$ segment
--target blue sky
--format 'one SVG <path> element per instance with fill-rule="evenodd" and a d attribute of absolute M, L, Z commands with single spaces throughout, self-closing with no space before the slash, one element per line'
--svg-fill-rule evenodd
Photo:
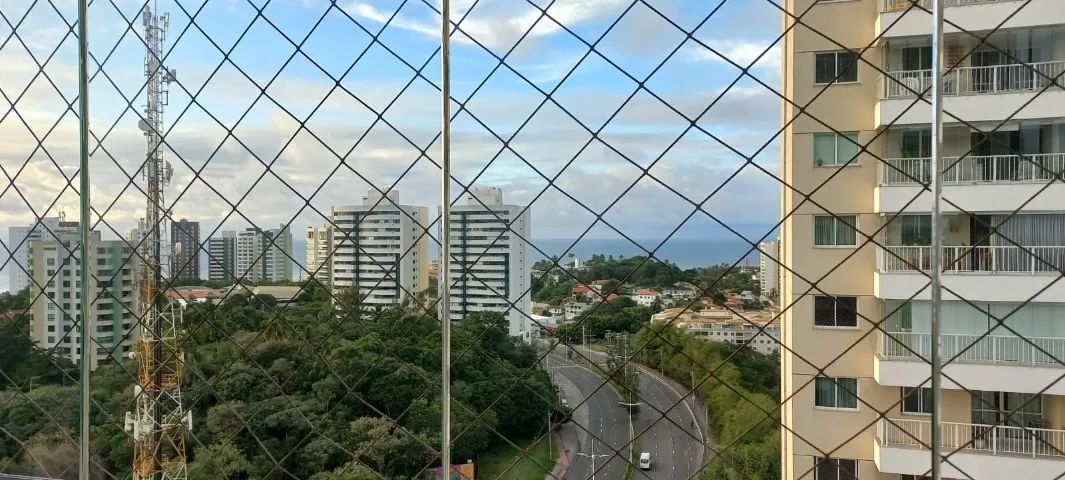
<path fill-rule="evenodd" d="M 550 188 L 532 204 L 534 238 L 568 238 L 580 233 L 602 210 L 635 181 L 636 185 L 603 218 L 633 238 L 662 239 L 694 209 L 662 183 L 697 201 L 716 191 L 705 209 L 750 235 L 761 236 L 779 214 L 779 183 L 749 166 L 725 184 L 744 159 L 702 131 L 685 131 L 690 123 L 664 103 L 692 118 L 720 97 L 697 124 L 746 156 L 762 151 L 754 160 L 776 173 L 780 149 L 770 140 L 779 127 L 778 96 L 747 77 L 734 83 L 741 71 L 683 33 L 654 10 L 690 31 L 717 6 L 719 10 L 694 32 L 694 37 L 739 64 L 749 64 L 779 36 L 780 10 L 767 0 L 652 0 L 630 7 L 630 0 L 483 0 L 455 0 L 453 18 L 465 17 L 452 41 L 453 97 L 467 106 L 453 121 L 454 175 L 464 182 L 503 187 L 508 203 L 528 204 L 549 184 L 540 174 L 552 177 L 576 156 L 555 182 L 566 194 Z M 323 219 L 300 199 L 317 191 L 310 205 L 327 214 L 330 205 L 358 203 L 371 182 L 382 189 L 395 183 L 403 202 L 437 207 L 439 169 L 418 152 L 439 158 L 439 69 L 436 0 L 348 0 L 334 4 L 318 0 L 195 0 L 158 2 L 157 9 L 171 13 L 166 63 L 179 73 L 167 105 L 168 155 L 176 174 L 167 194 L 176 216 L 202 221 L 204 230 L 242 228 L 251 222 L 266 227 L 292 220 L 295 233 Z M 76 45 L 59 16 L 74 21 L 74 1 L 33 6 L 14 38 L 9 25 L 21 21 L 31 1 L 0 0 L 5 19 L 0 19 L 0 90 L 11 101 L 29 86 L 16 105 L 18 115 L 0 106 L 0 163 L 12 176 L 28 157 L 31 162 L 0 200 L 0 227 L 27 223 L 59 196 L 58 208 L 76 216 L 77 197 L 64 184 L 76 163 L 76 122 L 64 105 L 76 96 Z M 106 134 L 93 158 L 93 204 L 117 233 L 130 227 L 143 208 L 138 191 L 122 188 L 143 154 L 144 142 L 135 126 L 144 101 L 138 1 L 96 0 L 90 10 L 91 51 L 98 61 L 110 56 L 91 86 L 91 123 L 97 138 Z M 714 221 L 700 213 L 676 234 L 685 238 L 730 238 Z M 774 45 L 752 68 L 751 73 L 774 87 L 779 84 L 779 45 Z M 31 81 L 37 65 L 58 47 L 43 76 Z M 599 238 L 619 238 L 613 229 L 600 225 L 588 235 Z M 622 13 L 620 20 L 587 57 L 588 48 Z M 246 194 L 235 215 L 225 200 L 236 201 Z M 676 48 L 670 60 L 647 79 L 647 75 Z M 423 73 L 393 102 L 422 65 Z M 35 146 L 59 119 L 40 151 Z M 257 158 L 274 166 L 258 184 L 265 169 Z M 289 62 L 295 48 L 278 30 L 302 47 Z M 384 121 L 374 125 L 375 112 L 385 111 Z M 646 167 L 658 181 L 640 175 Z M 122 16 L 136 21 L 131 32 Z M 202 7 L 193 26 L 188 18 Z M 258 98 L 262 86 L 271 98 Z"/>

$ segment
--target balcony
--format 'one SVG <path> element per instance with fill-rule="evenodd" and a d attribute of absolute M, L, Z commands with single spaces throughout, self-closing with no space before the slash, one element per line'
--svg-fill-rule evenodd
<path fill-rule="evenodd" d="M 941 334 L 941 352 L 945 362 L 950 361 L 944 367 L 944 387 L 954 389 L 964 388 L 974 390 L 1031 393 L 1065 394 L 1065 386 L 1056 382 L 1065 370 L 1065 338 L 1001 335 Z M 874 364 L 874 376 L 879 384 L 886 386 L 915 387 L 924 384 L 930 376 L 929 360 L 931 353 L 932 336 L 928 332 L 878 332 L 877 354 Z"/>
<path fill-rule="evenodd" d="M 932 5 L 932 0 L 883 0 L 881 13 L 906 11 L 910 6 L 916 4 L 916 6 L 930 9 Z M 965 6 L 1000 2 L 1011 0 L 944 0 L 944 7 Z"/>
<path fill-rule="evenodd" d="M 952 452 L 950 461 L 943 463 L 945 477 L 968 478 L 974 474 L 979 478 L 1057 478 L 1065 468 L 1065 430 L 1033 427 L 1023 428 L 1019 426 L 1003 425 L 996 426 L 973 423 L 943 422 L 941 426 L 943 447 L 946 453 Z M 928 471 L 930 460 L 928 450 L 931 440 L 932 423 L 927 420 L 905 419 L 880 419 L 875 432 L 874 461 L 881 472 L 908 475 L 922 475 Z"/>
<path fill-rule="evenodd" d="M 1065 153 L 1046 153 L 1046 154 L 945 157 L 941 161 L 949 167 L 943 172 L 943 185 L 1036 183 L 1040 185 L 1059 178 L 1065 171 Z M 881 165 L 880 185 L 915 185 L 930 183 L 931 158 L 924 158 L 902 158 L 884 159 Z"/>
<path fill-rule="evenodd" d="M 1038 91 L 1053 86 L 1053 80 L 1065 73 L 1065 61 L 1049 61 L 1032 63 L 983 66 L 959 66 L 947 71 L 944 76 L 944 95 L 970 95 Z M 882 92 L 882 99 L 905 98 L 914 98 L 931 89 L 932 70 L 893 71 L 881 76 Z"/>
<path fill-rule="evenodd" d="M 1059 106 L 1065 103 L 1065 89 L 1053 81 L 1065 72 L 1065 57 L 1059 53 L 1065 45 L 1065 27 L 1056 25 L 997 29 L 989 26 L 986 43 L 982 43 L 970 34 L 949 33 L 943 40 L 947 67 L 943 77 L 945 122 L 999 122 L 1007 118 L 1017 121 L 1057 118 L 1061 114 Z M 932 55 L 927 14 L 915 15 L 910 11 L 904 17 L 925 17 L 914 34 L 887 39 L 883 45 L 883 75 L 879 77 L 880 100 L 876 106 L 876 126 L 928 124 L 931 115 L 930 106 L 932 70 Z M 980 11 L 986 8 L 1002 8 L 1013 14 L 1021 5 L 1018 1 L 1004 2 L 984 2 L 986 6 L 952 8 L 956 14 L 967 10 L 976 18 L 1007 18 Z M 1055 0 L 1051 2 L 1031 2 L 1018 10 L 1026 13 L 1046 7 L 1045 17 L 1060 17 L 1065 24 L 1065 12 Z M 982 30 L 969 28 L 970 32 Z"/>
<path fill-rule="evenodd" d="M 1058 181 L 1065 172 L 1065 153 L 1042 153 L 1044 154 L 943 157 L 943 164 L 947 166 L 943 174 L 944 196 L 949 201 L 943 204 L 944 211 L 955 212 L 962 210 L 972 212 L 1010 211 L 1041 212 L 1061 209 L 1061 199 L 1065 197 L 1065 183 Z M 874 193 L 874 212 L 888 212 L 915 211 L 926 212 L 931 210 L 931 196 L 923 187 L 930 182 L 931 158 L 889 158 L 882 161 L 880 167 L 880 181 Z"/>
<path fill-rule="evenodd" d="M 945 32 L 954 33 L 961 27 L 969 31 L 982 31 L 994 29 L 1002 23 L 1001 28 L 1032 27 L 1065 23 L 1065 12 L 1060 7 L 1059 0 L 1033 0 L 1026 2 L 1015 0 L 944 0 L 946 25 Z M 883 0 L 876 27 L 876 34 L 884 38 L 912 37 L 929 35 L 931 0 Z M 917 6 L 910 8 L 914 2 Z M 1023 4 L 1025 8 L 1018 8 Z"/>
<path fill-rule="evenodd" d="M 1065 267 L 1065 246 L 1009 246 L 943 246 L 943 255 L 944 273 L 966 273 L 989 274 L 1001 273 L 1046 274 L 1058 275 Z M 930 269 L 932 246 L 888 246 L 881 250 L 878 267 L 881 271 L 889 272 L 926 271 Z"/>
<path fill-rule="evenodd" d="M 1065 246 L 1001 246 L 943 246 L 943 298 L 949 300 L 962 298 L 971 300 L 1011 302 L 1060 302 L 1065 296 L 1065 282 L 1057 282 L 1065 265 Z M 930 300 L 929 278 L 926 272 L 930 269 L 932 248 L 928 246 L 886 246 L 879 249 L 874 285 L 876 297 L 883 299 L 909 299 Z"/>

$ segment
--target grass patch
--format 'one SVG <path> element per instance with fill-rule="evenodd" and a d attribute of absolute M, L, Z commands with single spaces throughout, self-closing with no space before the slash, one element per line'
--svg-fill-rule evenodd
<path fill-rule="evenodd" d="M 548 438 L 544 438 L 532 446 L 524 456 L 511 445 L 504 443 L 488 450 L 479 457 L 478 472 L 478 478 L 489 480 L 499 479 L 518 480 L 543 480 L 551 471 L 556 463 L 558 450 L 552 439 L 550 448 L 548 448 Z M 536 440 L 532 439 L 513 442 L 519 446 L 526 447 Z M 522 456 L 517 463 L 508 469 L 518 456 Z"/>

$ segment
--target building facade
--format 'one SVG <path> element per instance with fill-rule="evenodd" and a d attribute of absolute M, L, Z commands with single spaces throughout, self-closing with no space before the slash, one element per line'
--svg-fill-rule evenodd
<path fill-rule="evenodd" d="M 263 231 L 263 279 L 270 282 L 293 281 L 293 269 L 294 257 L 291 231 L 287 225 L 282 225 L 277 228 Z"/>
<path fill-rule="evenodd" d="M 209 238 L 207 242 L 208 260 L 208 279 L 216 281 L 232 281 L 236 279 L 237 266 L 236 265 L 236 232 L 232 231 L 220 231 L 217 236 Z"/>
<path fill-rule="evenodd" d="M 526 207 L 503 204 L 503 191 L 498 188 L 477 188 L 466 197 L 466 203 L 452 207 L 449 229 L 453 265 L 449 272 L 451 286 L 450 297 L 450 315 L 453 320 L 462 319 L 471 312 L 492 311 L 504 313 L 509 323 L 509 334 L 527 341 L 531 338 L 531 311 L 529 246 L 526 241 L 531 236 L 531 216 Z"/>
<path fill-rule="evenodd" d="M 306 267 L 309 276 L 313 276 L 317 281 L 325 285 L 329 285 L 331 276 L 331 260 L 333 241 L 332 235 L 333 231 L 332 225 L 328 223 L 321 228 L 307 227 L 305 240 L 306 242 Z"/>
<path fill-rule="evenodd" d="M 654 306 L 656 302 L 661 302 L 661 293 L 655 290 L 643 289 L 633 293 L 631 298 L 640 306 L 646 307 L 650 308 Z"/>
<path fill-rule="evenodd" d="M 80 328 L 74 325 L 82 319 L 81 302 L 82 290 L 90 297 L 90 310 L 86 315 L 86 325 L 91 329 L 94 348 L 90 349 L 89 365 L 94 369 L 102 361 L 110 357 L 122 359 L 130 352 L 138 334 L 139 290 L 136 280 L 139 263 L 131 245 L 123 240 L 102 241 L 99 232 L 91 231 L 90 236 L 90 257 L 88 262 L 90 285 L 85 289 L 81 289 L 79 260 L 81 254 L 79 233 L 64 233 L 51 240 L 31 240 L 29 269 L 33 279 L 30 285 L 30 296 L 35 300 L 31 306 L 31 338 L 40 348 L 53 349 L 59 355 L 66 357 L 77 363 L 81 359 L 82 349 L 79 344 Z"/>
<path fill-rule="evenodd" d="M 335 295 L 351 289 L 357 289 L 361 305 L 370 308 L 383 308 L 400 303 L 417 296 L 427 290 L 430 265 L 428 257 L 428 236 L 424 233 L 428 223 L 428 208 L 400 204 L 398 191 L 389 191 L 384 197 L 377 190 L 370 190 L 362 199 L 362 205 L 336 206 L 332 208 L 332 230 L 331 285 Z"/>
<path fill-rule="evenodd" d="M 287 225 L 282 225 L 278 228 L 265 230 L 255 227 L 248 228 L 237 233 L 235 237 L 235 275 L 238 280 L 242 278 L 246 281 L 254 283 L 264 281 L 269 282 L 292 281 L 292 242 L 291 233 Z"/>
<path fill-rule="evenodd" d="M 239 281 L 242 279 L 254 283 L 264 280 L 263 257 L 263 232 L 257 228 L 249 228 L 236 233 L 235 244 L 235 276 Z"/>
<path fill-rule="evenodd" d="M 54 240 L 59 236 L 78 233 L 79 222 L 65 221 L 64 217 L 46 217 L 31 226 L 15 227 L 9 227 L 9 237 L 7 246 L 11 253 L 11 262 L 7 267 L 9 275 L 9 288 L 11 292 L 18 292 L 30 285 L 29 269 L 30 255 L 30 243 L 35 240 Z"/>
<path fill-rule="evenodd" d="M 781 261 L 791 273 L 782 274 L 782 423 L 783 479 L 918 479 L 930 469 L 931 405 L 929 378 L 931 296 L 927 274 L 931 255 L 931 198 L 922 191 L 931 171 L 931 107 L 916 95 L 932 85 L 931 15 L 907 0 L 787 1 L 782 69 L 785 130 L 782 143 L 783 215 Z M 942 345 L 944 362 L 942 428 L 950 463 L 943 463 L 943 478 L 1056 478 L 1065 468 L 1065 384 L 1057 380 L 1065 371 L 1065 285 L 1057 281 L 1065 261 L 1065 187 L 1059 179 L 1065 163 L 1065 91 L 1048 81 L 1065 71 L 1065 11 L 1056 0 L 1012 1 L 946 2 L 945 19 L 971 33 L 949 26 L 943 39 L 944 75 L 943 183 L 944 187 Z"/>
<path fill-rule="evenodd" d="M 759 272 L 758 277 L 761 295 L 765 296 L 774 302 L 778 302 L 780 269 L 779 268 L 779 241 L 771 241 L 759 243 Z"/>
<path fill-rule="evenodd" d="M 170 277 L 177 280 L 196 280 L 200 278 L 200 252 L 201 248 L 199 223 L 182 218 L 178 221 L 171 222 L 171 241 L 173 248 L 170 259 Z"/>

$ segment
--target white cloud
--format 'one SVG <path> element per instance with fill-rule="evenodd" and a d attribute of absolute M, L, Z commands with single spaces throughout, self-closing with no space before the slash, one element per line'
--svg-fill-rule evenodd
<path fill-rule="evenodd" d="M 468 11 L 475 3 L 470 0 L 452 2 L 452 18 L 456 20 L 466 15 L 454 37 L 455 41 L 472 44 L 471 37 L 481 44 L 494 49 L 508 49 L 531 28 L 528 38 L 546 37 L 562 31 L 560 24 L 570 28 L 593 19 L 617 12 L 624 6 L 628 4 L 628 0 L 557 0 L 547 9 L 546 14 L 526 2 L 505 2 L 505 6 L 501 4 L 491 5 L 487 2 L 481 2 L 472 12 Z M 438 17 L 413 18 L 402 12 L 392 20 L 391 25 L 434 38 L 439 37 Z M 393 12 L 380 9 L 368 0 L 353 0 L 345 8 L 350 14 L 383 24 L 391 17 Z"/>
<path fill-rule="evenodd" d="M 685 54 L 687 58 L 697 61 L 711 61 L 723 63 L 728 63 L 722 56 L 726 57 L 734 63 L 745 67 L 754 63 L 755 68 L 779 69 L 781 64 L 781 47 L 778 43 L 771 46 L 768 42 L 757 42 L 733 39 L 721 39 L 705 42 L 713 51 L 694 42 L 690 42 L 685 48 Z"/>

